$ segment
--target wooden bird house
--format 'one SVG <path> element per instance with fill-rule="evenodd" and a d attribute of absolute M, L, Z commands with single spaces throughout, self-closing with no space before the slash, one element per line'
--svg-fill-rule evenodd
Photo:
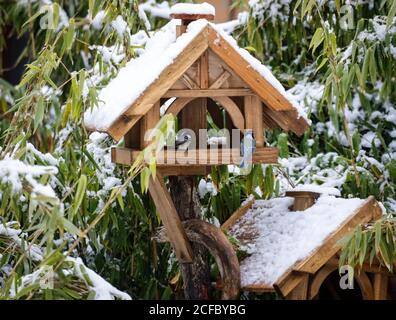
<path fill-rule="evenodd" d="M 162 160 L 157 163 L 165 175 L 192 175 L 205 174 L 207 168 L 214 165 L 231 164 L 240 164 L 240 148 L 230 143 L 218 150 L 211 150 L 201 130 L 208 129 L 208 118 L 211 119 L 211 125 L 221 129 L 239 129 L 242 134 L 249 129 L 254 132 L 257 148 L 253 156 L 253 163 L 278 163 L 278 149 L 266 146 L 265 131 L 278 128 L 301 135 L 308 127 L 308 123 L 299 109 L 279 82 L 268 69 L 244 49 L 239 48 L 235 40 L 209 21 L 213 19 L 214 13 L 210 11 L 188 11 L 184 13 L 180 10 L 172 14 L 173 20 L 148 41 L 161 43 L 164 37 L 171 40 L 159 48 L 150 45 L 143 54 L 121 70 L 119 75 L 105 88 L 99 97 L 101 101 L 99 108 L 87 112 L 85 118 L 86 126 L 91 130 L 108 132 L 116 141 L 124 137 L 126 147 L 113 150 L 113 162 L 121 164 L 132 164 L 140 151 L 146 147 L 149 141 L 145 141 L 145 133 L 156 126 L 162 114 L 173 114 L 178 120 L 178 129 L 188 129 L 195 133 L 197 143 L 183 163 L 174 163 L 166 160 L 171 158 L 166 150 L 159 156 Z M 176 158 L 182 158 L 183 154 L 179 153 Z"/>
<path fill-rule="evenodd" d="M 119 164 L 131 165 L 142 151 L 150 142 L 145 139 L 146 132 L 155 127 L 163 115 L 172 114 L 177 118 L 178 129 L 187 129 L 195 134 L 199 142 L 187 151 L 180 151 L 165 147 L 157 157 L 157 179 L 151 179 L 149 190 L 173 245 L 180 262 L 192 262 L 192 256 L 190 244 L 177 212 L 162 177 L 173 175 L 181 176 L 206 175 L 211 166 L 240 164 L 241 158 L 240 146 L 229 141 L 220 148 L 211 148 L 207 134 L 208 125 L 221 129 L 236 130 L 242 136 L 248 130 L 253 132 L 256 142 L 256 149 L 252 157 L 252 164 L 278 163 L 278 149 L 266 146 L 265 131 L 279 128 L 302 135 L 309 126 L 302 112 L 280 83 L 264 65 L 247 51 L 239 47 L 236 41 L 218 26 L 210 22 L 214 17 L 214 10 L 208 7 L 190 5 L 180 6 L 172 13 L 173 20 L 152 36 L 148 41 L 143 53 L 120 70 L 117 76 L 99 93 L 99 107 L 85 113 L 85 125 L 89 130 L 106 132 L 118 141 L 124 138 L 124 147 L 112 149 L 112 161 Z M 236 257 L 234 265 L 238 265 Z"/>

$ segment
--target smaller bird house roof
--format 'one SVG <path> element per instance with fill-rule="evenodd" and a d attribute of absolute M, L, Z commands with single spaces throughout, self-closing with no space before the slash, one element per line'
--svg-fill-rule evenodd
<path fill-rule="evenodd" d="M 258 200 L 251 203 L 247 212 L 235 222 L 227 226 L 229 233 L 238 239 L 249 255 L 241 263 L 241 286 L 247 290 L 258 291 L 270 291 L 279 283 L 295 272 L 315 273 L 338 252 L 340 248 L 337 242 L 359 224 L 368 222 L 382 215 L 382 211 L 373 197 L 366 200 L 360 199 L 344 199 L 329 195 L 322 195 L 313 206 L 304 211 L 294 212 L 290 210 L 294 200 L 290 197 L 277 198 L 269 200 Z"/>
<path fill-rule="evenodd" d="M 307 129 L 308 123 L 305 112 L 274 76 L 269 69 L 247 51 L 238 47 L 236 41 L 224 32 L 220 28 L 204 19 L 197 20 L 189 24 L 186 32 L 177 37 L 176 32 L 176 26 L 180 24 L 180 20 L 174 19 L 152 36 L 147 42 L 144 53 L 137 58 L 129 61 L 125 67 L 121 68 L 118 74 L 99 94 L 99 104 L 96 108 L 86 111 L 84 118 L 85 124 L 89 130 L 107 132 L 117 140 L 121 139 L 141 117 L 145 115 L 153 106 L 171 87 L 200 57 L 205 51 L 210 49 L 229 66 L 236 75 L 241 78 L 262 101 L 268 109 L 263 119 L 272 127 L 279 127 L 301 134 Z"/>

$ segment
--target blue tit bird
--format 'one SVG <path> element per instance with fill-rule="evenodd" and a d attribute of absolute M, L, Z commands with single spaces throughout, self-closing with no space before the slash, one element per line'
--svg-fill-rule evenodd
<path fill-rule="evenodd" d="M 242 159 L 240 165 L 240 169 L 245 169 L 249 167 L 249 166 L 252 162 L 252 158 L 254 153 L 256 149 L 256 142 L 252 130 L 247 130 L 245 133 L 244 138 L 241 144 L 241 153 Z"/>
<path fill-rule="evenodd" d="M 186 151 L 187 151 L 192 141 L 192 135 L 186 132 L 182 132 L 176 136 L 175 147 L 177 150 Z"/>

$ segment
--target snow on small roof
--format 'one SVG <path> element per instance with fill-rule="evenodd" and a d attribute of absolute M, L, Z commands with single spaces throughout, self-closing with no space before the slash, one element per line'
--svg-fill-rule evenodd
<path fill-rule="evenodd" d="M 249 63 L 249 65 L 268 81 L 271 85 L 291 103 L 298 114 L 298 117 L 302 117 L 306 120 L 306 114 L 303 109 L 284 88 L 280 82 L 275 78 L 269 69 L 247 51 L 239 47 L 235 39 L 227 34 L 219 27 L 214 24 L 202 19 L 193 22 L 188 25 L 187 31 L 180 36 L 176 38 L 176 25 L 180 25 L 180 20 L 174 19 L 154 34 L 147 42 L 144 52 L 137 58 L 133 59 L 127 63 L 125 67 L 121 68 L 117 76 L 109 82 L 107 86 L 101 90 L 98 97 L 99 105 L 93 109 L 85 111 L 84 120 L 85 124 L 89 129 L 99 131 L 107 131 L 111 126 L 144 92 L 161 74 L 166 68 L 172 64 L 177 57 L 202 30 L 208 25 L 212 28 L 239 53 L 241 57 Z"/>
<path fill-rule="evenodd" d="M 268 200 L 257 200 L 252 207 L 230 230 L 230 234 L 240 240 L 250 255 L 241 262 L 241 283 L 243 288 L 253 285 L 272 285 L 298 262 L 305 258 L 322 244 L 324 240 L 349 218 L 366 201 L 361 199 L 344 199 L 331 196 L 321 196 L 314 205 L 304 211 L 294 212 L 289 210 L 293 203 L 294 199 L 289 197 L 279 198 Z M 253 239 L 242 239 L 245 234 L 253 234 Z"/>
<path fill-rule="evenodd" d="M 205 2 L 200 4 L 186 3 L 180 3 L 176 4 L 171 7 L 171 14 L 175 15 L 178 14 L 199 15 L 215 15 L 215 7 L 208 3 Z"/>
<path fill-rule="evenodd" d="M 298 191 L 303 192 L 313 192 L 325 195 L 341 196 L 341 192 L 336 188 L 330 187 L 324 187 L 319 185 L 311 184 L 305 184 L 303 185 L 298 185 L 294 188 L 287 190 L 288 191 L 294 192 Z"/>

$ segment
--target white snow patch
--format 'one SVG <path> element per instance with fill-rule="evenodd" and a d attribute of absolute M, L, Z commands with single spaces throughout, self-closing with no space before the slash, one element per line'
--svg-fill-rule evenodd
<path fill-rule="evenodd" d="M 287 197 L 268 200 L 257 200 L 249 211 L 231 228 L 230 233 L 238 239 L 245 231 L 255 235 L 253 240 L 248 243 L 240 239 L 250 255 L 241 262 L 241 281 L 243 286 L 258 284 L 272 285 L 297 262 L 307 257 L 310 253 L 321 245 L 325 239 L 355 212 L 365 201 L 360 199 L 344 199 L 331 196 L 322 196 L 317 201 L 315 205 L 302 212 L 290 212 L 289 208 L 293 202 L 293 198 Z"/>
<path fill-rule="evenodd" d="M 186 3 L 179 3 L 172 6 L 170 10 L 172 15 L 173 14 L 187 14 L 194 15 L 192 14 L 209 15 L 215 15 L 216 11 L 215 12 L 215 7 L 208 3 L 205 2 L 200 4 Z"/>
<path fill-rule="evenodd" d="M 337 196 L 337 197 L 341 196 L 341 192 L 337 189 L 332 187 L 325 187 L 320 185 L 312 184 L 306 184 L 302 185 L 298 185 L 294 188 L 287 190 L 290 191 L 313 192 L 318 193 L 324 195 L 328 195 Z"/>

